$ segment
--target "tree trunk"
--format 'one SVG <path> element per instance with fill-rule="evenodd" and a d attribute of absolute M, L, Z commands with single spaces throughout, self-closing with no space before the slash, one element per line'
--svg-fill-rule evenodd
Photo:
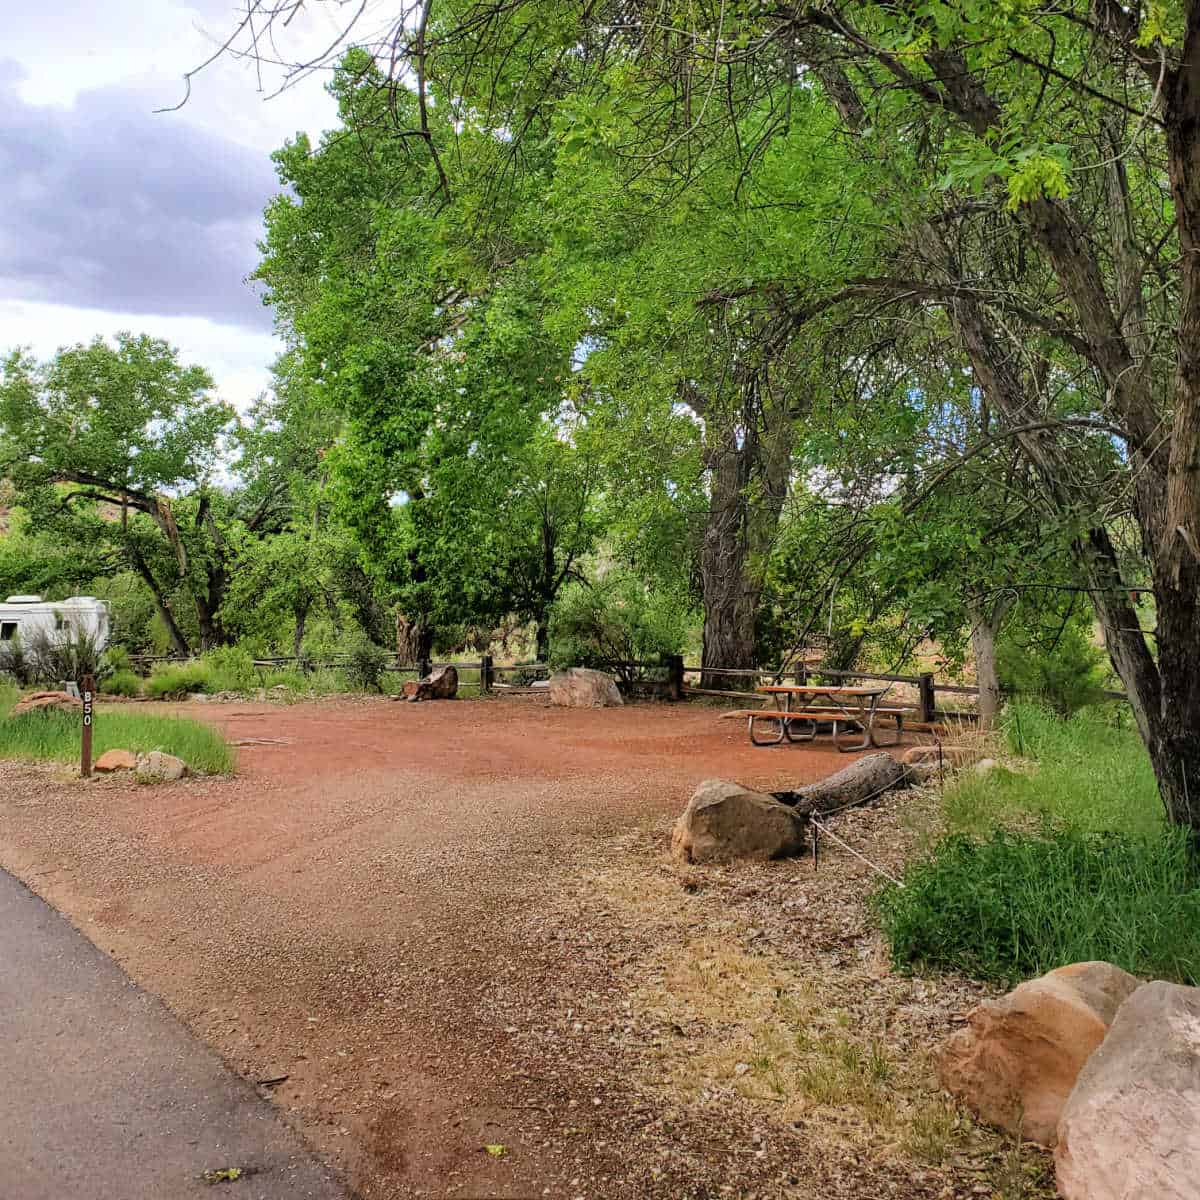
<path fill-rule="evenodd" d="M 709 500 L 701 556 L 701 577 L 704 620 L 701 687 L 740 690 L 746 687 L 746 677 L 723 674 L 718 668 L 749 669 L 756 665 L 756 624 L 763 584 L 762 571 L 775 536 L 788 488 L 791 457 L 792 417 L 788 401 L 761 387 L 759 378 L 753 375 L 742 388 L 740 413 L 714 416 L 708 404 L 696 408 L 705 419 L 708 440 Z"/>
<path fill-rule="evenodd" d="M 544 610 L 536 620 L 536 662 L 545 663 L 549 660 L 549 632 L 547 615 Z"/>
<path fill-rule="evenodd" d="M 772 792 L 773 796 L 802 815 L 820 814 L 863 803 L 891 790 L 908 786 L 908 778 L 905 766 L 884 751 L 863 757 L 824 780 L 795 790 Z"/>
<path fill-rule="evenodd" d="M 293 647 L 293 657 L 299 659 L 301 655 L 304 634 L 310 605 L 306 604 L 295 611 L 295 627 Z"/>
<path fill-rule="evenodd" d="M 978 701 L 979 724 L 982 729 L 992 728 L 1004 702 L 996 666 L 996 640 L 1004 618 L 1011 605 L 1011 600 L 1002 598 L 989 604 L 983 601 L 977 601 L 968 605 L 971 627 L 970 636 L 979 692 Z"/>
<path fill-rule="evenodd" d="M 156 609 L 166 628 L 175 652 L 184 657 L 189 657 L 191 653 L 190 647 L 178 624 L 161 588 L 141 553 L 133 546 L 129 546 L 130 557 L 136 572 L 146 585 L 153 598 Z"/>
<path fill-rule="evenodd" d="M 415 667 L 431 658 L 434 640 L 434 630 L 421 617 L 411 620 L 397 610 L 396 617 L 396 649 L 400 666 Z"/>

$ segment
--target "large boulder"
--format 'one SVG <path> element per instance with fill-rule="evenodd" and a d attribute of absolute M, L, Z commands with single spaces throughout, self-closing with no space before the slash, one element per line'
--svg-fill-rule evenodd
<path fill-rule="evenodd" d="M 1022 984 L 1003 997 L 981 1003 L 968 1014 L 968 1025 L 948 1039 L 938 1054 L 938 1073 L 943 1086 L 988 1122 L 1046 1146 L 1053 1146 L 1059 1118 L 1083 1065 L 1102 1041 L 1121 1004 L 1138 988 L 1140 980 L 1107 962 L 1087 962 L 1067 966 Z"/>
<path fill-rule="evenodd" d="M 1200 989 L 1157 981 L 1142 986 L 1122 1005 L 1105 1039 L 1081 1072 L 1059 1121 L 1056 1163 L 1059 1194 L 1067 1200 L 1195 1200 L 1200 1194 Z"/>
<path fill-rule="evenodd" d="M 613 677 L 601 671 L 586 668 L 572 667 L 552 675 L 549 680 L 549 692 L 551 703 L 559 706 L 583 708 L 623 705 L 623 701 Z"/>
<path fill-rule="evenodd" d="M 805 843 L 805 822 L 793 810 L 770 795 L 752 791 L 735 782 L 709 779 L 699 785 L 683 813 L 675 823 L 672 840 L 672 856 L 680 860 L 699 863 L 744 858 L 773 859 L 802 851 Z"/>
<path fill-rule="evenodd" d="M 453 699 L 457 696 L 458 676 L 455 666 L 446 664 L 433 669 L 430 674 L 419 680 L 405 683 L 403 690 L 406 699 L 411 702 L 439 699 Z"/>
<path fill-rule="evenodd" d="M 24 697 L 11 709 L 10 716 L 16 717 L 30 712 L 51 712 L 60 711 L 76 713 L 82 709 L 82 701 L 66 692 L 58 691 L 44 691 L 30 694 Z"/>

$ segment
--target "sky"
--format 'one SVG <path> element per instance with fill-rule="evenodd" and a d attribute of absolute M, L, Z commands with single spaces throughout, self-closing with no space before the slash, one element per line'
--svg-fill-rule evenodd
<path fill-rule="evenodd" d="M 125 330 L 164 338 L 215 377 L 220 395 L 243 408 L 269 384 L 269 366 L 282 348 L 273 331 L 272 316 L 246 279 L 257 263 L 263 208 L 279 189 L 269 154 L 302 129 L 315 136 L 335 121 L 333 103 L 324 92 L 325 76 L 312 75 L 270 100 L 278 79 L 267 74 L 260 94 L 253 65 L 222 59 L 194 78 L 190 98 L 179 112 L 155 113 L 184 97 L 183 74 L 205 59 L 236 23 L 236 0 L 51 0 L 41 5 L 22 5 L 20 21 L 6 21 L 0 47 L 0 354 L 20 344 L 47 358 L 60 347 Z M 336 6 L 310 5 L 289 30 L 289 52 L 329 43 L 335 31 Z"/>

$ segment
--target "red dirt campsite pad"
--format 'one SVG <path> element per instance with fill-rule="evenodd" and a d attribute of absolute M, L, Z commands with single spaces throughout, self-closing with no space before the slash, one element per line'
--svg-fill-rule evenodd
<path fill-rule="evenodd" d="M 722 721 L 711 708 L 653 705 L 586 711 L 552 709 L 535 700 L 507 698 L 414 705 L 355 699 L 292 706 L 191 704 L 170 708 L 215 723 L 240 746 L 238 776 L 145 788 L 117 780 L 65 783 L 55 769 L 0 764 L 0 862 L 58 907 L 253 1081 L 286 1076 L 270 1093 L 320 1150 L 340 1164 L 364 1196 L 623 1196 L 748 1195 L 787 1174 L 798 1145 L 768 1145 L 732 1120 L 727 1133 L 744 1154 L 679 1115 L 672 1123 L 624 1079 L 617 1032 L 579 1023 L 583 1013 L 620 1015 L 625 995 L 613 970 L 639 953 L 638 931 L 613 928 L 579 883 L 581 873 L 634 837 L 664 848 L 666 827 L 700 780 L 718 775 L 761 788 L 793 786 L 827 776 L 851 759 L 825 747 L 752 748 L 741 722 Z M 871 1171 L 856 1168 L 853 1187 L 833 1164 L 811 1195 L 872 1195 Z"/>

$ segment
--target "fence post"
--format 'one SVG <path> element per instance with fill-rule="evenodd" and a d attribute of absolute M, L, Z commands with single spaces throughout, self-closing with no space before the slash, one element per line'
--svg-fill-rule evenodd
<path fill-rule="evenodd" d="M 921 721 L 925 723 L 933 723 L 936 718 L 936 701 L 933 673 L 925 672 L 919 675 L 919 685 L 921 716 Z"/>
<path fill-rule="evenodd" d="M 419 679 L 427 678 L 432 672 L 432 662 L 427 659 L 420 659 L 417 665 Z"/>
<path fill-rule="evenodd" d="M 682 700 L 684 683 L 684 657 L 679 654 L 666 655 L 666 665 L 668 669 L 668 698 L 674 701 Z"/>
<path fill-rule="evenodd" d="M 807 665 L 802 659 L 800 664 L 796 669 L 794 673 L 794 681 L 796 686 L 802 687 L 807 685 L 808 681 L 808 672 Z"/>
<path fill-rule="evenodd" d="M 492 690 L 493 678 L 493 660 L 492 656 L 486 654 L 482 656 L 480 664 L 480 685 L 482 693 L 488 693 Z"/>

